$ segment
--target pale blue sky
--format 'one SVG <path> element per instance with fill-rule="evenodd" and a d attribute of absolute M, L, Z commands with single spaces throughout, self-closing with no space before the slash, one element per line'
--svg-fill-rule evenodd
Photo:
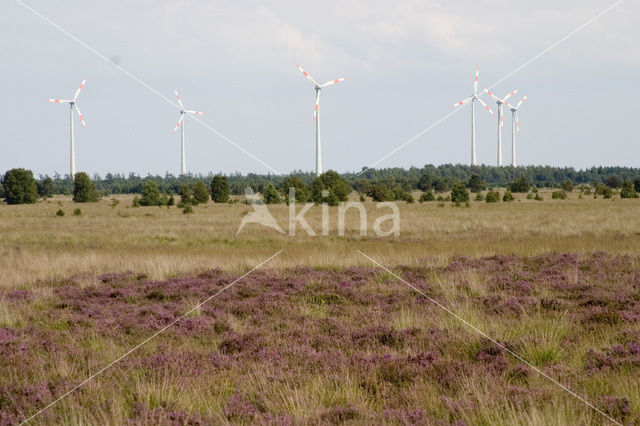
<path fill-rule="evenodd" d="M 140 0 L 102 2 L 22 0 L 107 57 L 118 58 L 120 65 L 173 101 L 173 87 L 179 89 L 186 107 L 207 112 L 202 120 L 280 172 L 314 169 L 313 87 L 294 67 L 298 61 L 320 82 L 347 75 L 350 80 L 322 91 L 323 167 L 340 171 L 357 170 L 374 162 L 448 113 L 451 104 L 471 94 L 475 66 L 480 65 L 480 87 L 491 85 L 611 4 L 604 0 L 530 1 L 495 0 L 450 2 L 438 1 L 326 1 L 311 10 L 308 2 L 223 2 Z M 0 87 L 5 101 L 0 104 L 4 124 L 0 140 L 0 172 L 16 166 L 30 168 L 37 174 L 68 173 L 68 106 L 47 103 L 46 98 L 69 98 L 85 75 L 88 82 L 78 101 L 89 128 L 76 127 L 77 170 L 91 172 L 180 173 L 180 137 L 172 132 L 179 115 L 176 108 L 40 19 L 13 0 L 5 0 L 0 23 Z M 597 165 L 640 166 L 640 141 L 635 130 L 640 64 L 640 4 L 628 0 L 494 88 L 500 96 L 517 87 L 530 97 L 520 111 L 519 164 L 543 164 L 581 168 Z M 467 107 L 383 162 L 378 167 L 470 162 L 470 111 Z M 186 120 L 187 167 L 190 172 L 269 172 L 265 167 L 195 121 Z M 477 109 L 478 162 L 493 165 L 496 160 L 496 119 Z M 505 120 L 504 159 L 507 165 L 511 157 L 510 115 Z"/>

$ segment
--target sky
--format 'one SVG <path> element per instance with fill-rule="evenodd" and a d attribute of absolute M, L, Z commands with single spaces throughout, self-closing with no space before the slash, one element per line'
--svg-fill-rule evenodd
<path fill-rule="evenodd" d="M 76 119 L 76 169 L 94 174 L 134 172 L 141 175 L 180 173 L 180 134 L 172 132 L 180 115 L 172 89 L 177 88 L 187 108 L 206 112 L 199 122 L 188 116 L 185 123 L 187 170 L 192 173 L 288 173 L 294 170 L 313 171 L 315 166 L 314 86 L 295 68 L 298 62 L 319 82 L 348 76 L 345 82 L 323 89 L 320 108 L 324 169 L 356 172 L 367 166 L 404 167 L 470 162 L 471 109 L 467 105 L 444 120 L 452 104 L 471 95 L 476 66 L 480 68 L 480 88 L 491 87 L 500 97 L 519 87 L 515 101 L 527 93 L 528 98 L 520 110 L 520 133 L 517 140 L 517 164 L 586 167 L 602 165 L 640 167 L 640 139 L 634 125 L 638 110 L 640 58 L 640 2 L 626 0 L 545 53 L 540 54 L 616 2 L 606 0 L 525 1 L 347 0 L 322 2 L 313 10 L 308 2 L 279 1 L 113 0 L 106 2 L 71 0 L 4 0 L 0 22 L 0 86 L 4 100 L 0 105 L 4 124 L 0 138 L 0 173 L 16 166 L 31 169 L 36 175 L 69 173 L 69 106 L 49 103 L 46 98 L 70 98 L 84 77 L 88 82 L 77 100 L 88 126 L 85 130 Z M 478 163 L 496 165 L 497 152 L 497 118 L 477 107 Z M 511 113 L 506 111 L 502 153 L 506 165 L 511 161 Z M 420 133 L 416 139 L 388 157 L 389 153 Z M 480 97 L 495 110 L 496 104 L 486 94 Z M 31 7 L 59 28 L 26 8 Z"/>

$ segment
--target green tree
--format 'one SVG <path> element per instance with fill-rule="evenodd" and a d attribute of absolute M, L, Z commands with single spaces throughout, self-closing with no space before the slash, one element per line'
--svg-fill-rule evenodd
<path fill-rule="evenodd" d="M 508 190 L 504 193 L 502 200 L 503 198 L 503 202 L 510 202 L 514 201 L 514 197 L 512 193 Z"/>
<path fill-rule="evenodd" d="M 43 198 L 50 198 L 53 194 L 55 189 L 55 185 L 52 178 L 47 176 L 41 180 L 37 185 L 38 195 Z"/>
<path fill-rule="evenodd" d="M 634 188 L 636 192 L 640 192 L 640 178 L 636 178 L 634 181 Z"/>
<path fill-rule="evenodd" d="M 73 202 L 80 203 L 85 203 L 96 202 L 101 198 L 97 191 L 94 184 L 86 173 L 80 172 L 75 175 L 74 179 L 73 198 Z"/>
<path fill-rule="evenodd" d="M 450 187 L 448 183 L 445 179 L 440 178 L 436 178 L 433 182 L 433 187 L 437 193 L 442 193 L 447 191 L 451 188 Z"/>
<path fill-rule="evenodd" d="M 566 179 L 561 185 L 562 190 L 566 191 L 567 192 L 572 192 L 574 188 L 574 184 L 573 183 L 570 179 Z"/>
<path fill-rule="evenodd" d="M 330 205 L 336 205 L 341 202 L 347 201 L 351 188 L 344 178 L 334 171 L 330 170 L 320 176 L 315 178 L 310 187 L 311 200 L 316 203 L 321 203 L 326 202 Z M 326 196 L 323 195 L 323 191 L 328 191 Z"/>
<path fill-rule="evenodd" d="M 427 174 L 422 174 L 419 180 L 418 185 L 418 189 L 419 189 L 426 192 L 427 191 L 431 190 L 432 188 L 433 179 L 431 175 Z"/>
<path fill-rule="evenodd" d="M 142 192 L 142 196 L 139 200 L 139 205 L 146 206 L 155 206 L 160 205 L 160 193 L 157 186 L 155 182 L 149 179 L 144 185 Z"/>
<path fill-rule="evenodd" d="M 394 195 L 392 191 L 390 191 L 386 185 L 382 183 L 376 184 L 371 185 L 367 194 L 373 201 L 378 202 L 388 201 L 394 199 Z"/>
<path fill-rule="evenodd" d="M 215 175 L 211 182 L 211 197 L 214 203 L 225 203 L 229 201 L 230 188 L 228 178 L 225 176 L 219 175 Z"/>
<path fill-rule="evenodd" d="M 531 185 L 527 177 L 523 175 L 515 179 L 509 183 L 508 187 L 511 192 L 518 193 L 525 193 L 529 191 Z"/>
<path fill-rule="evenodd" d="M 199 180 L 193 185 L 193 196 L 196 204 L 207 204 L 210 198 L 208 189 L 206 185 L 203 181 Z"/>
<path fill-rule="evenodd" d="M 619 177 L 614 175 L 607 177 L 605 184 L 610 188 L 618 188 L 621 186 L 621 182 Z"/>
<path fill-rule="evenodd" d="M 2 183 L 4 190 L 4 194 L 7 204 L 31 204 L 36 202 L 38 198 L 37 185 L 36 180 L 34 179 L 32 171 L 20 168 L 8 170 L 5 174 Z"/>
<path fill-rule="evenodd" d="M 626 179 L 622 184 L 622 188 L 620 192 L 620 197 L 623 198 L 638 198 L 638 194 L 636 192 L 633 184 L 630 179 Z"/>
<path fill-rule="evenodd" d="M 497 191 L 495 191 L 489 190 L 486 195 L 485 197 L 485 201 L 488 203 L 492 203 L 497 202 L 500 200 L 500 193 Z"/>
<path fill-rule="evenodd" d="M 453 185 L 451 192 L 451 201 L 457 203 L 464 203 L 469 201 L 469 192 L 466 188 L 465 184 L 461 182 L 458 182 Z"/>
<path fill-rule="evenodd" d="M 264 188 L 263 193 L 263 202 L 266 204 L 277 204 L 281 202 L 280 196 L 272 183 L 270 183 Z"/>
<path fill-rule="evenodd" d="M 285 178 L 281 186 L 281 192 L 287 204 L 289 203 L 289 194 L 290 188 L 295 188 L 295 201 L 301 203 L 309 201 L 309 193 L 306 186 L 303 181 L 299 178 L 294 176 L 290 176 Z"/>
<path fill-rule="evenodd" d="M 179 193 L 181 198 L 180 199 L 180 203 L 179 201 L 178 207 L 182 208 L 185 207 L 190 206 L 194 204 L 193 193 L 190 187 L 190 186 L 185 184 L 181 188 Z"/>
<path fill-rule="evenodd" d="M 427 191 L 421 194 L 419 201 L 420 203 L 425 202 L 435 201 L 435 196 L 432 189 L 428 189 Z"/>
<path fill-rule="evenodd" d="M 483 180 L 478 175 L 474 174 L 469 178 L 467 185 L 470 191 L 476 193 L 481 191 L 485 188 L 485 184 Z"/>

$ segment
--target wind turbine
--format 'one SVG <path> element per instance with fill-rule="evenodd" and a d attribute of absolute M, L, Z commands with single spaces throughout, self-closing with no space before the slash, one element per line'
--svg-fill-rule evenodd
<path fill-rule="evenodd" d="M 512 115 L 512 166 L 516 168 L 516 130 L 519 135 L 519 127 L 518 110 L 523 103 L 527 98 L 526 94 L 518 103 L 516 106 L 514 106 L 507 102 L 507 106 L 511 109 Z"/>
<path fill-rule="evenodd" d="M 300 65 L 295 64 L 305 77 L 315 85 L 316 96 L 315 101 L 314 118 L 316 126 L 316 176 L 320 176 L 322 173 L 321 146 L 320 130 L 319 109 L 320 92 L 322 88 L 344 81 L 347 78 L 340 78 L 329 81 L 321 85 L 316 82 Z"/>
<path fill-rule="evenodd" d="M 475 100 L 479 101 L 483 107 L 493 115 L 495 115 L 493 111 L 477 96 L 478 80 L 479 72 L 479 68 L 477 68 L 475 76 L 474 85 L 474 91 L 471 97 L 463 100 L 451 106 L 451 108 L 461 106 L 469 102 L 472 102 L 471 124 L 472 128 L 471 133 L 471 165 L 477 165 L 476 154 L 476 141 L 475 118 Z"/>
<path fill-rule="evenodd" d="M 79 94 L 83 88 L 86 82 L 86 77 L 80 85 L 76 91 L 72 100 L 48 99 L 49 102 L 60 103 L 66 103 L 70 104 L 70 175 L 73 180 L 76 174 L 75 161 L 74 131 L 74 116 L 73 111 L 76 110 L 79 117 L 84 127 L 86 128 L 86 124 L 82 114 L 77 105 L 77 99 Z"/>
<path fill-rule="evenodd" d="M 181 109 L 180 112 L 180 118 L 174 130 L 174 134 L 182 124 L 181 135 L 181 175 L 186 175 L 185 145 L 184 122 L 184 118 L 185 114 L 205 115 L 201 112 L 192 110 L 186 110 L 176 89 L 174 89 L 175 94 L 177 98 L 178 103 Z"/>
<path fill-rule="evenodd" d="M 495 100 L 498 105 L 498 158 L 497 165 L 502 167 L 502 130 L 504 122 L 503 117 L 503 105 L 506 101 L 509 98 L 519 91 L 519 88 L 513 91 L 501 99 L 497 97 L 494 93 L 485 88 L 484 91 L 488 94 Z"/>

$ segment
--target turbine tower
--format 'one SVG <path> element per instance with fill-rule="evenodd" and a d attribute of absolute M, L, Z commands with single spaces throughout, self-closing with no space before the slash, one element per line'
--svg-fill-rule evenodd
<path fill-rule="evenodd" d="M 519 127 L 518 110 L 522 104 L 526 101 L 527 97 L 526 94 L 518 103 L 515 107 L 507 102 L 507 106 L 511 109 L 512 115 L 512 166 L 516 168 L 516 131 L 519 135 Z"/>
<path fill-rule="evenodd" d="M 320 130 L 319 107 L 320 93 L 321 89 L 326 87 L 346 80 L 346 77 L 329 81 L 321 85 L 316 82 L 300 65 L 296 64 L 298 68 L 306 78 L 314 84 L 316 93 L 314 114 L 314 118 L 316 126 L 316 176 L 320 176 L 322 173 L 321 145 Z"/>
<path fill-rule="evenodd" d="M 178 103 L 181 109 L 180 112 L 180 118 L 174 130 L 174 134 L 182 124 L 181 133 L 181 175 L 186 175 L 186 169 L 185 146 L 184 118 L 185 114 L 205 115 L 201 112 L 192 110 L 186 110 L 176 89 L 174 89 L 175 94 L 177 98 Z"/>
<path fill-rule="evenodd" d="M 77 105 L 77 99 L 79 94 L 83 88 L 86 82 L 86 77 L 80 85 L 76 91 L 72 100 L 48 99 L 49 102 L 60 103 L 66 103 L 70 104 L 70 175 L 73 180 L 76 174 L 75 159 L 74 132 L 74 115 L 73 113 L 75 109 L 84 127 L 86 128 L 86 124 L 82 114 Z"/>
<path fill-rule="evenodd" d="M 476 100 L 479 101 L 482 106 L 493 115 L 495 115 L 493 111 L 477 96 L 478 80 L 479 72 L 479 68 L 477 68 L 475 76 L 474 85 L 474 91 L 472 96 L 457 103 L 451 106 L 451 108 L 461 106 L 469 102 L 473 103 L 472 104 L 471 121 L 471 165 L 473 166 L 477 165 L 476 152 L 476 141 L 475 118 L 475 104 Z"/>
<path fill-rule="evenodd" d="M 488 94 L 495 100 L 498 105 L 498 156 L 497 165 L 502 167 L 502 140 L 503 116 L 503 105 L 506 101 L 509 98 L 519 91 L 519 88 L 513 91 L 501 99 L 497 97 L 494 93 L 485 88 L 484 91 Z"/>

